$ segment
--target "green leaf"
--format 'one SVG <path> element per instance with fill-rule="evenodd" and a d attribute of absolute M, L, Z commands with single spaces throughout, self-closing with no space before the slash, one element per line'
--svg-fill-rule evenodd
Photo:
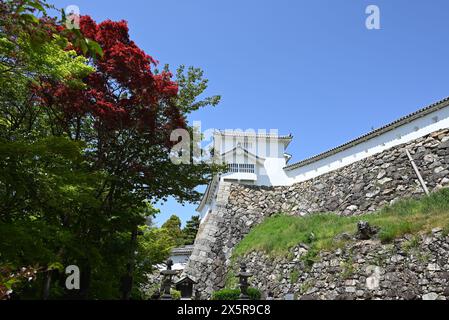
<path fill-rule="evenodd" d="M 8 280 L 4 283 L 4 286 L 9 290 L 11 290 L 13 285 L 18 282 L 19 282 L 19 280 L 15 278 L 12 278 Z"/>
<path fill-rule="evenodd" d="M 54 263 L 49 264 L 47 268 L 47 270 L 54 270 L 63 271 L 64 269 L 63 265 L 61 263 L 57 262 L 52 262 Z"/>
<path fill-rule="evenodd" d="M 26 22 L 32 23 L 35 24 L 39 24 L 39 19 L 35 16 L 32 14 L 22 14 L 20 17 Z"/>
<path fill-rule="evenodd" d="M 28 3 L 29 6 L 42 12 L 45 12 L 46 11 L 44 7 L 37 1 L 33 2 Z"/>
<path fill-rule="evenodd" d="M 82 51 L 84 55 L 86 55 L 88 51 L 88 46 L 86 40 L 82 39 L 78 42 L 78 44 Z"/>
<path fill-rule="evenodd" d="M 22 5 L 21 5 L 17 8 L 16 13 L 21 13 L 25 11 L 27 9 Z"/>
<path fill-rule="evenodd" d="M 94 55 L 98 55 L 101 57 L 103 57 L 103 51 L 100 45 L 95 41 L 88 39 L 86 39 L 86 42 L 90 52 L 94 54 Z"/>

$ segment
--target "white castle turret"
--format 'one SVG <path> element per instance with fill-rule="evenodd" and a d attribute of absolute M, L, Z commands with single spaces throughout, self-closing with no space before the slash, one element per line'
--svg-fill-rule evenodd
<path fill-rule="evenodd" d="M 224 182 L 263 186 L 274 186 L 287 185 L 290 179 L 284 170 L 284 168 L 292 156 L 285 152 L 292 139 L 292 135 L 284 136 L 280 136 L 272 130 L 268 133 L 262 132 L 234 130 L 227 130 L 214 132 L 214 147 L 215 157 L 227 165 L 228 169 L 227 171 L 215 177 L 208 187 L 197 210 L 203 218 L 213 206 L 215 201 L 216 193 L 219 183 Z"/>

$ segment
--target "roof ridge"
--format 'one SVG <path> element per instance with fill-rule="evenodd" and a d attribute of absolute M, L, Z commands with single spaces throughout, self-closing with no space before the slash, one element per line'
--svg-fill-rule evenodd
<path fill-rule="evenodd" d="M 293 139 L 293 137 L 291 133 L 288 135 L 283 135 L 267 133 L 263 133 L 249 132 L 243 131 L 236 129 L 226 129 L 222 130 L 218 129 L 214 132 L 221 135 L 238 136 L 247 136 L 262 137 L 266 137 L 282 139 Z"/>
<path fill-rule="evenodd" d="M 332 155 L 368 140 L 369 140 L 385 132 L 392 130 L 420 117 L 430 113 L 437 110 L 441 109 L 449 105 L 449 97 L 446 98 L 431 104 L 407 115 L 402 117 L 376 129 L 369 132 L 347 142 L 324 152 L 320 153 L 284 167 L 285 170 L 290 170 L 298 168 L 308 164 L 322 159 Z"/>

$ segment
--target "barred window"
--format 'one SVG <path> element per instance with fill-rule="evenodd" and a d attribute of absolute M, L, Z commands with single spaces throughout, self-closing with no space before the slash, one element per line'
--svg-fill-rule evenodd
<path fill-rule="evenodd" d="M 232 172 L 234 173 L 239 172 L 239 168 L 238 164 L 234 163 L 230 163 L 232 164 L 228 164 L 228 172 Z"/>
<path fill-rule="evenodd" d="M 254 164 L 239 164 L 239 172 L 246 173 L 255 173 L 255 168 Z"/>
<path fill-rule="evenodd" d="M 237 172 L 244 173 L 255 173 L 255 165 L 253 164 L 244 164 L 230 163 L 232 164 L 228 164 L 228 172 L 235 173 L 239 173 Z"/>

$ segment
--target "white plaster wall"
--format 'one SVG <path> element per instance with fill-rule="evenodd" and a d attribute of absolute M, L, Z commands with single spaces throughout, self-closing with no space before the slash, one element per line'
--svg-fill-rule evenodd
<path fill-rule="evenodd" d="M 244 163 L 253 164 L 256 162 L 255 159 L 251 159 L 244 153 L 242 149 L 237 149 L 236 152 L 232 153 L 228 153 L 224 158 L 224 161 L 227 163 Z"/>
<path fill-rule="evenodd" d="M 213 209 L 213 203 L 210 204 L 212 205 L 207 205 L 207 204 L 203 206 L 201 210 L 197 209 L 197 211 L 199 214 L 201 218 L 201 223 L 202 223 L 204 219 L 205 219 L 208 212 L 212 207 Z"/>
<path fill-rule="evenodd" d="M 301 167 L 291 170 L 285 171 L 290 179 L 288 184 L 296 183 L 308 180 L 326 173 L 335 170 L 383 151 L 398 145 L 406 143 L 441 129 L 449 128 L 449 107 L 446 107 L 410 122 L 376 137 L 328 157 Z"/>
<path fill-rule="evenodd" d="M 263 186 L 278 186 L 290 184 L 290 180 L 283 168 L 285 167 L 286 163 L 285 159 L 283 156 L 283 145 L 281 149 L 278 145 L 273 145 L 273 149 L 282 150 L 282 157 L 270 157 L 263 160 L 257 160 L 247 156 L 243 153 L 236 152 L 236 153 L 227 155 L 224 160 L 228 163 L 240 163 L 255 164 L 256 180 L 254 181 L 254 185 Z M 250 180 L 253 175 L 245 173 L 235 173 L 229 172 L 222 174 L 220 180 L 223 181 L 226 179 L 245 180 Z"/>
<path fill-rule="evenodd" d="M 285 158 L 266 158 L 264 165 L 264 171 L 266 172 L 266 176 L 265 176 L 268 181 L 260 179 L 259 185 L 278 186 L 288 185 L 291 179 L 287 176 L 286 172 L 283 168 L 285 167 L 286 163 Z"/>
<path fill-rule="evenodd" d="M 217 187 L 214 193 L 211 197 L 211 201 L 210 204 L 208 204 L 204 205 L 202 209 L 200 210 L 197 209 L 197 211 L 200 215 L 201 220 L 200 223 L 202 223 L 205 219 L 211 209 L 215 208 L 216 202 L 216 196 L 219 189 L 219 187 Z M 221 181 L 218 183 L 222 183 Z"/>
<path fill-rule="evenodd" d="M 442 129 L 449 128 L 449 106 L 433 112 L 364 142 L 328 157 L 301 167 L 289 170 L 284 170 L 286 163 L 284 156 L 285 148 L 283 143 L 278 140 L 258 139 L 257 149 L 250 151 L 259 156 L 267 157 L 262 163 L 253 159 L 247 159 L 243 154 L 229 155 L 225 160 L 230 163 L 255 163 L 256 167 L 257 179 L 254 185 L 265 186 L 286 186 L 305 181 L 348 165 L 384 151 L 395 146 L 409 142 L 431 133 Z M 231 150 L 235 147 L 234 140 L 227 136 L 221 138 L 221 145 L 220 149 L 222 153 Z M 211 204 L 204 207 L 200 212 L 203 219 L 211 208 L 215 207 L 215 195 L 213 195 Z M 221 175 L 220 184 L 225 177 L 231 178 L 233 174 L 227 173 Z M 268 150 L 275 150 L 275 156 L 269 157 L 273 152 L 269 153 Z M 255 142 L 252 147 L 256 147 Z M 265 145 L 263 141 L 268 142 Z"/>
<path fill-rule="evenodd" d="M 186 255 L 188 254 L 184 255 L 171 255 L 170 257 L 175 265 L 176 264 L 182 264 L 187 262 L 188 260 L 190 255 Z"/>

